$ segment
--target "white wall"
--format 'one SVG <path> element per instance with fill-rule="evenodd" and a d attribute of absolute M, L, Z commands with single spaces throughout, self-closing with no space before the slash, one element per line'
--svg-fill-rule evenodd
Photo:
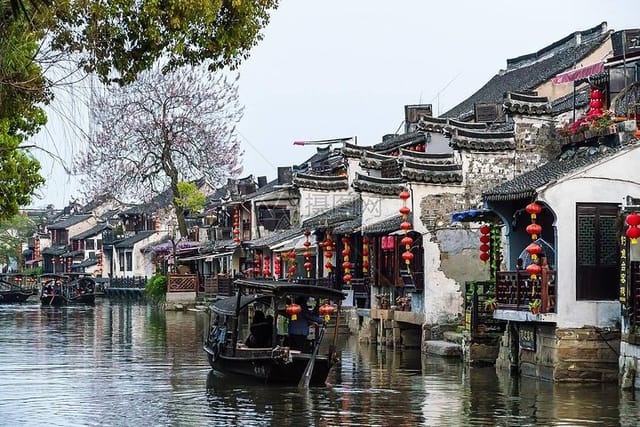
<path fill-rule="evenodd" d="M 557 249 L 557 280 L 558 284 L 557 297 L 557 327 L 582 327 L 588 325 L 599 327 L 613 326 L 620 320 L 620 307 L 618 301 L 576 301 L 576 203 L 622 203 L 626 195 L 640 194 L 640 147 L 619 154 L 604 164 L 594 166 L 587 170 L 564 178 L 558 183 L 552 185 L 540 192 L 539 200 L 545 202 L 556 213 Z"/>

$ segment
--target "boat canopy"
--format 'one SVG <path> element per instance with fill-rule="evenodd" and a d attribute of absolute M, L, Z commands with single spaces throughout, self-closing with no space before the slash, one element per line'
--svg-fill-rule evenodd
<path fill-rule="evenodd" d="M 307 295 L 322 298 L 328 298 L 340 301 L 347 297 L 341 290 L 320 286 L 310 285 L 306 285 L 288 282 L 281 282 L 269 280 L 243 279 L 238 279 L 234 281 L 239 287 L 255 289 L 277 296 L 292 295 Z"/>
<path fill-rule="evenodd" d="M 224 315 L 230 316 L 235 315 L 236 311 L 237 300 L 237 296 L 232 296 L 216 301 L 211 307 L 212 311 L 219 314 Z M 242 296 L 240 300 L 240 310 L 253 303 L 261 299 L 267 299 L 271 296 L 266 296 L 262 294 L 254 294 L 252 295 Z"/>

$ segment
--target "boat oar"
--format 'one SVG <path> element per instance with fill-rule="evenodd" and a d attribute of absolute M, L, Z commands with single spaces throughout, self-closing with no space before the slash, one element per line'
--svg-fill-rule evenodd
<path fill-rule="evenodd" d="M 328 322 L 324 322 L 315 343 L 314 349 L 301 378 L 298 384 L 298 387 L 303 388 L 308 388 L 312 375 L 315 362 L 319 349 L 322 339 L 323 339 L 327 323 Z"/>

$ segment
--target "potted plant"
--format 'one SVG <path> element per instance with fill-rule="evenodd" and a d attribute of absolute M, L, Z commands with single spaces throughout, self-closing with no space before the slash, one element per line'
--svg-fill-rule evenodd
<path fill-rule="evenodd" d="M 541 302 L 540 299 L 536 299 L 529 302 L 529 307 L 532 314 L 539 314 L 540 310 L 540 306 Z"/>
<path fill-rule="evenodd" d="M 375 296 L 378 302 L 378 305 L 380 309 L 389 309 L 390 303 L 390 298 L 388 294 L 377 294 Z"/>
<path fill-rule="evenodd" d="M 494 297 L 495 298 L 490 298 L 485 301 L 484 303 L 484 307 L 486 311 L 493 312 L 496 308 L 497 310 L 498 304 L 496 298 Z"/>
<path fill-rule="evenodd" d="M 403 311 L 411 311 L 411 296 L 409 295 L 405 295 L 401 296 L 396 297 L 396 304 L 400 306 L 400 310 Z"/>

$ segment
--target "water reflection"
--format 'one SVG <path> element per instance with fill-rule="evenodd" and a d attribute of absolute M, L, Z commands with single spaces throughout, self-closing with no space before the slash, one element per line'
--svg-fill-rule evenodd
<path fill-rule="evenodd" d="M 329 426 L 502 425 L 638 425 L 639 407 L 632 393 L 620 393 L 616 385 L 561 385 L 515 378 L 491 368 L 470 368 L 456 361 L 425 356 L 416 350 L 395 352 L 359 345 L 355 337 L 344 337 L 341 343 L 341 364 L 329 375 L 329 386 L 300 391 L 297 387 L 275 386 L 247 382 L 245 378 L 212 372 L 200 345 L 207 326 L 207 315 L 196 312 L 168 312 L 146 305 L 110 302 L 102 299 L 95 307 L 41 307 L 37 304 L 0 305 L 0 425 L 147 425 L 229 425 L 265 426 L 270 425 Z"/>

